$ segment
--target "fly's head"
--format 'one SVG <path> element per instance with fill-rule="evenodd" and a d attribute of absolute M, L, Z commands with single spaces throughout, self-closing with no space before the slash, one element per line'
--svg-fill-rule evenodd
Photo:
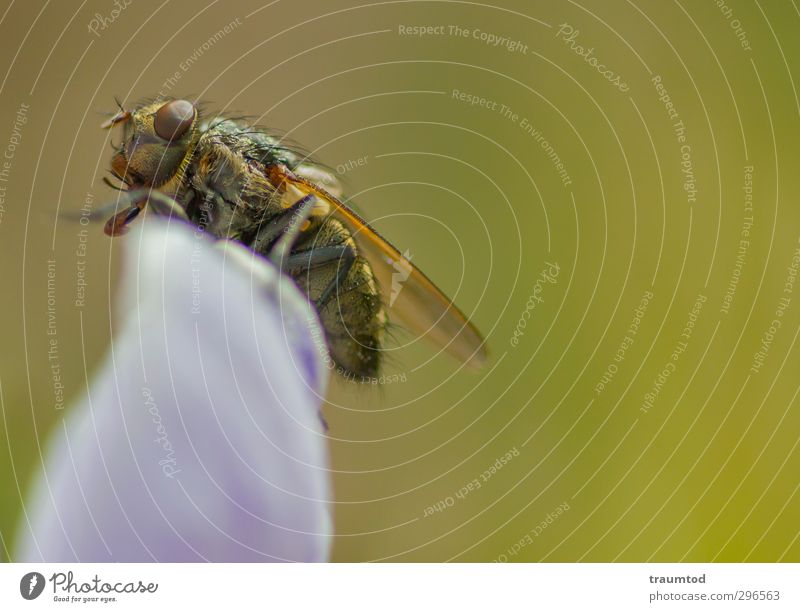
<path fill-rule="evenodd" d="M 190 101 L 174 99 L 153 102 L 132 110 L 121 109 L 118 113 L 101 125 L 105 129 L 119 124 L 123 130 L 123 141 L 112 158 L 111 165 L 113 173 L 131 187 L 158 187 L 169 181 L 188 164 L 196 139 L 198 116 L 197 109 Z"/>

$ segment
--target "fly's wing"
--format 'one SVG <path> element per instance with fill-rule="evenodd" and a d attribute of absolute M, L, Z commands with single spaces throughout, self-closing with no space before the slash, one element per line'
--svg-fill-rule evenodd
<path fill-rule="evenodd" d="M 394 247 L 365 222 L 360 216 L 320 187 L 300 177 L 283 176 L 284 180 L 293 185 L 304 194 L 313 194 L 328 204 L 332 215 L 347 226 L 357 243 L 360 251 L 369 262 L 380 286 L 382 295 L 392 317 L 415 334 L 423 335 L 457 359 L 477 369 L 483 366 L 488 358 L 484 339 L 461 311 L 415 266 Z"/>

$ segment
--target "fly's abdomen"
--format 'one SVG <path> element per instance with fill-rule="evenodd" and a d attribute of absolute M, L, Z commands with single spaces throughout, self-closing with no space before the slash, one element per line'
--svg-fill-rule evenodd
<path fill-rule="evenodd" d="M 331 355 L 342 374 L 374 377 L 378 373 L 386 319 L 378 286 L 369 263 L 362 257 L 357 255 L 344 278 L 340 279 L 338 273 L 344 263 L 343 259 L 295 271 L 294 278 L 316 306 L 323 326 Z M 348 230 L 336 220 L 328 219 L 318 227 L 311 228 L 297 243 L 294 252 L 347 244 L 355 249 L 355 244 Z M 327 290 L 330 297 L 322 304 Z"/>

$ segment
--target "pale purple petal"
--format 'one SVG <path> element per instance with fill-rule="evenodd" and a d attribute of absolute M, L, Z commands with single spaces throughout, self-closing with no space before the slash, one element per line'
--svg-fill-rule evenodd
<path fill-rule="evenodd" d="M 331 527 L 327 448 L 319 410 L 327 377 L 317 318 L 293 283 L 264 261 L 238 245 L 215 243 L 186 225 L 148 217 L 140 230 L 120 240 L 126 251 L 121 298 L 115 306 L 123 322 L 113 339 L 111 354 L 96 375 L 86 398 L 76 403 L 53 433 L 43 467 L 25 504 L 29 520 L 20 534 L 17 561 L 325 561 L 329 555 Z"/>

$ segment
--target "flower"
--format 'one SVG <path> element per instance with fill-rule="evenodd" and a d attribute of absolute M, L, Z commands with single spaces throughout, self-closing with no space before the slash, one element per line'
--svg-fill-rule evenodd
<path fill-rule="evenodd" d="M 119 310 L 123 330 L 114 334 L 109 354 L 83 399 L 75 404 L 55 430 L 27 501 L 15 560 L 24 562 L 255 561 L 326 561 L 329 555 L 332 528 L 327 449 L 319 408 L 326 384 L 325 349 L 312 342 L 320 330 L 316 315 L 295 285 L 268 262 L 238 244 L 212 241 L 197 228 L 148 215 L 140 230 L 123 239 L 125 252 Z"/>

